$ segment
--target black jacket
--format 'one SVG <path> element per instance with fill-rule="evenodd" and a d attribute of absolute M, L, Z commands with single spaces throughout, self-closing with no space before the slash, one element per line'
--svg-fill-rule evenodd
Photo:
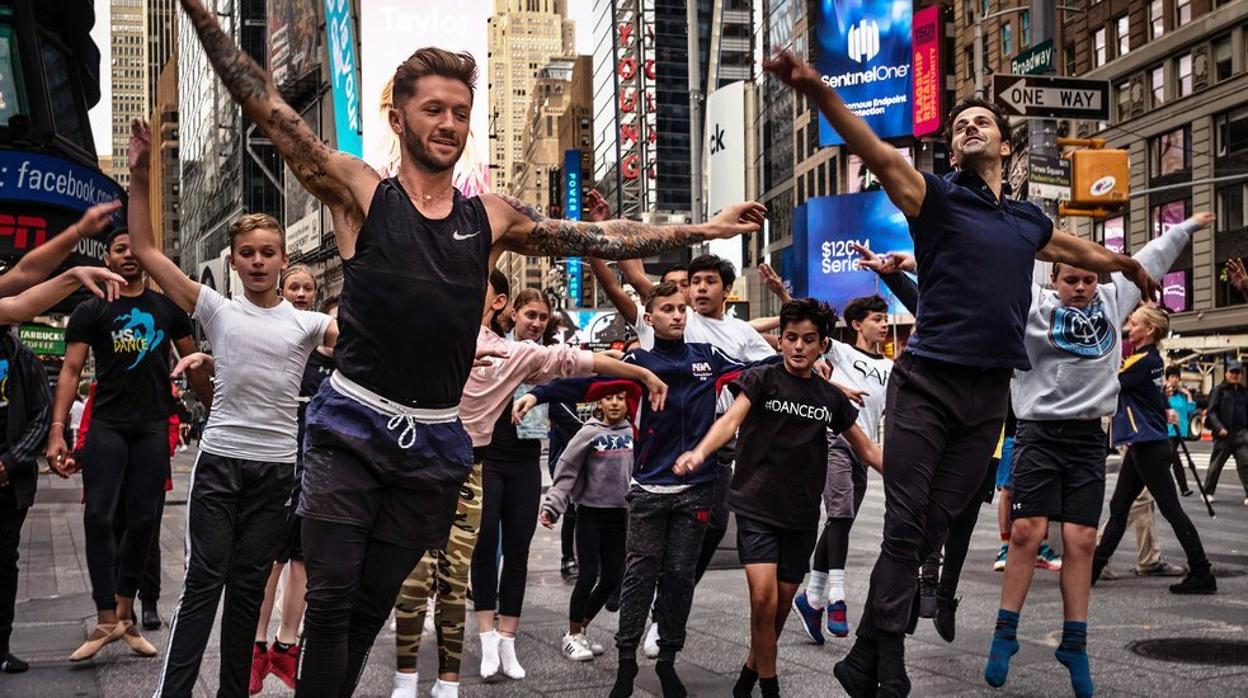
<path fill-rule="evenodd" d="M 37 486 L 38 470 L 36 460 L 46 444 L 51 414 L 51 399 L 47 377 L 42 365 L 36 357 L 6 326 L 0 329 L 0 339 L 9 362 L 9 375 L 5 388 L 8 400 L 7 426 L 0 450 L 0 460 L 6 469 L 9 485 L 14 491 L 18 509 L 33 505 Z"/>
<path fill-rule="evenodd" d="M 1229 383 L 1223 382 L 1214 388 L 1210 393 L 1207 404 L 1206 421 L 1215 438 L 1218 438 L 1217 432 L 1225 428 L 1230 433 L 1234 415 L 1234 400 L 1233 391 L 1237 389 L 1241 391 L 1245 389 L 1242 385 L 1237 388 L 1232 388 Z"/>

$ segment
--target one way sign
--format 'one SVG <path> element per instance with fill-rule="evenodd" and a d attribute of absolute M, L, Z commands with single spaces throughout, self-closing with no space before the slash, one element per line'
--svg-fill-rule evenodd
<path fill-rule="evenodd" d="M 1109 121 L 1109 84 L 1107 80 L 1080 79 L 1033 75 L 995 74 L 993 78 L 993 96 L 995 101 L 1004 107 L 1008 114 L 1021 116 L 1102 121 Z"/>

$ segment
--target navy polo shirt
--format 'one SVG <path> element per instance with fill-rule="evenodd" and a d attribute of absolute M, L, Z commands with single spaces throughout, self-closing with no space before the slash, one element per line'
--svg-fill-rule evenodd
<path fill-rule="evenodd" d="M 1030 369 L 1024 345 L 1024 327 L 1029 309 L 1035 254 L 1050 241 L 1054 224 L 1032 203 L 994 197 L 991 190 L 974 171 L 957 171 L 941 177 L 924 171 L 926 194 L 918 215 L 907 220 L 914 243 L 920 293 L 916 317 L 916 335 L 906 348 L 917 355 L 961 365 L 991 368 Z"/>

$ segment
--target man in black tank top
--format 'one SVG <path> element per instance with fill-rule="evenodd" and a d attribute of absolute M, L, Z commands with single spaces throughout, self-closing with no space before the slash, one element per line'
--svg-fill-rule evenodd
<path fill-rule="evenodd" d="M 269 75 L 240 50 L 199 0 L 181 0 L 207 56 L 235 100 L 266 135 L 307 190 L 330 208 L 344 271 L 339 323 L 343 332 L 336 351 L 337 370 L 309 405 L 300 514 L 304 517 L 304 550 L 308 576 L 306 636 L 297 695 L 346 695 L 352 692 L 368 649 L 385 620 L 402 583 L 425 549 L 442 547 L 447 539 L 459 487 L 472 465 L 470 442 L 458 420 L 457 405 L 472 362 L 488 272 L 503 251 L 549 256 L 582 255 L 613 259 L 643 257 L 710 239 L 727 238 L 759 229 L 766 209 L 754 202 L 732 205 L 705 224 L 661 226 L 627 221 L 581 222 L 553 220 L 511 197 L 491 194 L 465 199 L 452 185 L 452 172 L 467 140 L 477 69 L 472 57 L 435 48 L 420 49 L 396 69 L 390 125 L 402 144 L 398 176 L 384 180 L 359 158 L 327 147 L 280 95 Z"/>

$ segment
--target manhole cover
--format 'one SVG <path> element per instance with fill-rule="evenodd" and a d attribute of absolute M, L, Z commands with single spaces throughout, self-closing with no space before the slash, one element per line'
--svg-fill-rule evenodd
<path fill-rule="evenodd" d="M 1248 665 L 1248 642 L 1244 641 L 1189 638 L 1163 638 L 1132 642 L 1127 647 L 1130 651 L 1146 658 L 1163 661 L 1222 666 L 1239 666 Z"/>

